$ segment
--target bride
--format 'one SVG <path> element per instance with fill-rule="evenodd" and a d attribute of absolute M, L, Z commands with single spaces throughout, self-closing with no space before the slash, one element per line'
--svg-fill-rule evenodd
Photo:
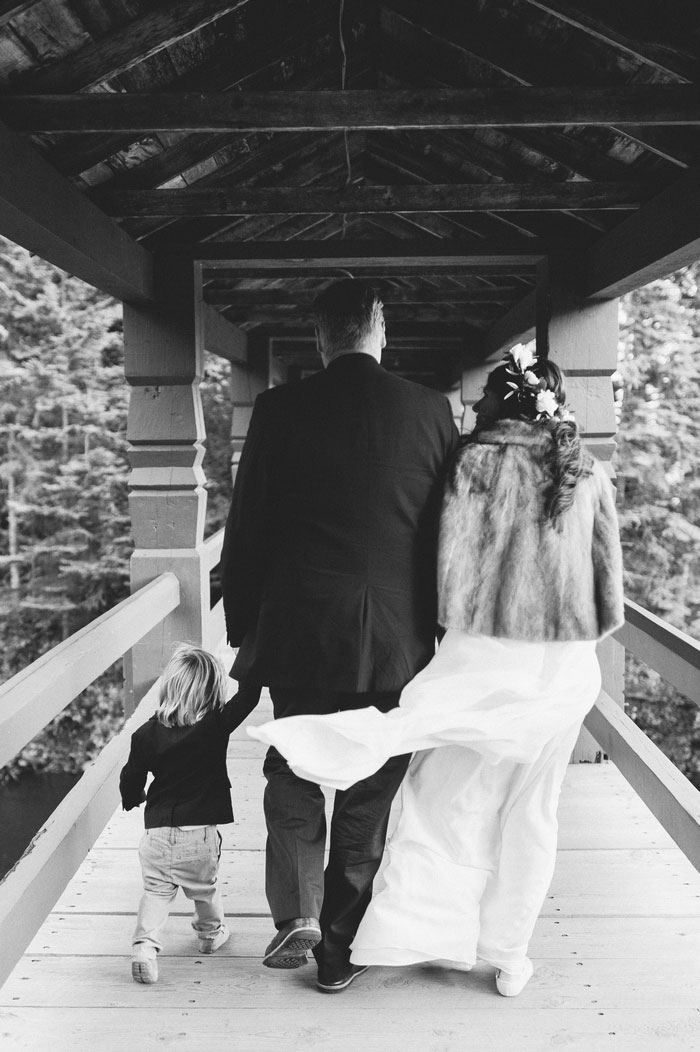
<path fill-rule="evenodd" d="M 436 959 L 467 971 L 478 957 L 496 968 L 496 989 L 504 996 L 519 995 L 533 973 L 527 946 L 553 874 L 557 836 L 556 805 L 568 761 L 583 719 L 601 689 L 595 643 L 623 622 L 621 553 L 612 486 L 602 466 L 583 447 L 575 424 L 566 410 L 562 373 L 552 361 L 540 361 L 521 347 L 490 373 L 482 397 L 475 405 L 476 427 L 457 452 L 444 498 L 438 554 L 439 621 L 446 631 L 434 660 L 403 690 L 399 707 L 386 714 L 371 708 L 328 715 L 288 717 L 248 731 L 283 754 L 297 775 L 341 790 L 378 769 L 392 754 L 415 753 L 403 785 L 401 817 L 389 844 L 384 888 L 373 898 L 353 942 L 353 965 L 406 965 Z"/>

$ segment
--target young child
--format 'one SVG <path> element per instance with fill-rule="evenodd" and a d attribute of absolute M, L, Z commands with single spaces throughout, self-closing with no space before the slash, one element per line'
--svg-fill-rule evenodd
<path fill-rule="evenodd" d="M 157 712 L 132 735 L 130 756 L 119 777 L 123 808 L 128 811 L 145 801 L 145 831 L 139 847 L 144 887 L 133 938 L 132 977 L 137 982 L 152 984 L 158 979 L 157 955 L 162 948 L 161 935 L 179 887 L 194 904 L 193 927 L 198 936 L 200 953 L 210 954 L 224 944 L 229 936 L 217 881 L 221 843 L 217 825 L 233 821 L 226 756 L 229 737 L 256 706 L 262 690 L 252 684 L 225 702 L 228 678 L 221 663 L 204 649 L 184 644 L 178 646 L 163 672 Z M 146 796 L 144 788 L 149 771 L 155 775 Z"/>

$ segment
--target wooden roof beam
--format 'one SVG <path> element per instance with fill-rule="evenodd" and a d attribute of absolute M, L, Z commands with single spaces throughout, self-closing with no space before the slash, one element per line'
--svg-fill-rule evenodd
<path fill-rule="evenodd" d="M 584 258 L 583 293 L 593 299 L 608 299 L 617 297 L 700 259 L 700 169 L 693 169 L 641 207 L 635 215 L 625 220 L 598 240 L 588 251 Z"/>
<path fill-rule="evenodd" d="M 118 299 L 136 302 L 148 302 L 154 298 L 153 257 L 56 171 L 28 143 L 0 124 L 0 233 L 48 261 Z"/>
<path fill-rule="evenodd" d="M 171 245 L 170 252 L 179 258 L 203 261 L 207 279 L 211 279 L 218 270 L 229 271 L 232 277 L 317 275 L 328 277 L 330 271 L 340 269 L 383 276 L 387 274 L 418 275 L 450 272 L 459 273 L 461 269 L 485 268 L 492 272 L 494 267 L 502 268 L 506 273 L 525 272 L 525 268 L 535 267 L 547 254 L 548 246 L 536 238 L 473 239 L 470 243 L 432 238 L 424 241 L 390 239 L 371 241 L 334 240 L 266 242 L 208 242 L 197 244 Z"/>
<path fill-rule="evenodd" d="M 32 69 L 17 75 L 11 82 L 12 90 L 33 92 L 80 91 L 111 79 L 245 4 L 248 0 L 177 0 L 163 4 L 101 40 L 86 44 L 77 50 L 38 69 Z"/>
<path fill-rule="evenodd" d="M 27 11 L 38 3 L 38 0 L 1 0 L 0 5 L 0 29 L 8 24 L 11 20 Z"/>
<path fill-rule="evenodd" d="M 459 324 L 469 321 L 472 314 L 493 317 L 493 310 L 488 311 L 485 305 L 470 305 L 479 309 L 469 311 L 469 305 L 463 304 L 449 308 L 444 304 L 432 306 L 423 304 L 405 304 L 386 307 L 385 314 L 388 325 L 395 321 L 440 324 Z M 257 308 L 246 313 L 234 308 L 227 309 L 226 316 L 235 325 L 251 324 L 260 325 L 278 325 L 308 327 L 313 324 L 313 310 L 309 305 L 293 309 Z"/>
<path fill-rule="evenodd" d="M 521 285 L 491 288 L 478 287 L 465 290 L 454 288 L 437 290 L 430 292 L 424 289 L 380 292 L 384 306 L 395 306 L 407 304 L 418 306 L 452 305 L 478 303 L 507 303 L 522 292 Z M 222 289 L 205 288 L 203 296 L 205 304 L 226 305 L 239 310 L 265 308 L 296 309 L 301 306 L 312 306 L 319 290 L 297 293 L 282 289 L 237 290 L 228 288 Z"/>
<path fill-rule="evenodd" d="M 132 191 L 99 191 L 93 197 L 108 214 L 121 217 L 183 217 L 285 214 L 357 214 L 399 212 L 465 212 L 580 209 L 635 209 L 653 193 L 654 187 L 638 183 L 598 183 L 581 181 L 543 182 L 527 184 L 488 183 L 484 184 L 438 185 L 360 186 L 345 189 L 312 187 L 197 188 Z"/>
<path fill-rule="evenodd" d="M 235 363 L 242 364 L 247 363 L 247 336 L 242 330 L 228 320 L 205 301 L 200 307 L 200 323 L 202 328 L 201 337 L 204 350 Z"/>
<path fill-rule="evenodd" d="M 519 87 L 476 89 L 230 92 L 218 93 L 87 93 L 76 95 L 15 95 L 2 98 L 0 113 L 17 130 L 28 132 L 77 133 L 110 131 L 143 134 L 160 131 L 231 132 L 429 129 L 497 127 L 548 127 L 598 125 L 700 125 L 700 87 L 694 84 L 658 85 Z"/>
<path fill-rule="evenodd" d="M 426 6 L 418 0 L 391 0 L 391 7 L 383 0 L 383 18 L 411 28 L 420 37 L 422 48 L 426 39 L 439 38 L 443 45 L 441 59 L 435 66 L 441 70 L 441 77 L 447 72 L 457 86 L 465 85 L 465 62 L 469 71 L 475 64 L 474 82 L 481 85 L 546 85 L 562 83 L 562 63 L 557 55 L 541 48 L 533 48 L 532 40 L 520 39 L 516 42 L 507 36 L 486 29 L 470 17 L 468 7 L 461 5 L 432 3 Z M 628 137 L 644 149 L 654 153 L 679 167 L 695 166 L 695 148 L 669 129 L 633 126 L 628 124 L 621 128 L 611 125 L 610 132 Z M 574 81 L 581 72 L 587 84 L 591 71 L 584 60 L 579 64 L 569 51 L 564 61 L 565 67 L 575 60 L 570 75 Z M 408 49 L 404 47 L 386 48 L 385 63 Z M 457 62 L 445 61 L 449 50 L 456 50 L 459 57 Z M 601 177 L 592 171 L 583 171 L 588 177 Z M 602 70 L 601 85 L 610 79 Z M 557 159 L 553 142 L 551 154 L 544 153 Z M 591 157 L 595 157 L 595 150 L 589 146 Z M 565 154 L 559 159 L 567 163 Z M 401 10 L 395 10 L 398 1 Z M 599 163 L 606 159 L 601 155 Z"/>

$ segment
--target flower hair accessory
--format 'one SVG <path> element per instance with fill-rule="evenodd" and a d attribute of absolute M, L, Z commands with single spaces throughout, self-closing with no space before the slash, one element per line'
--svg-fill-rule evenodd
<path fill-rule="evenodd" d="M 538 358 L 527 346 L 520 344 L 513 347 L 502 361 L 508 375 L 513 378 L 506 381 L 510 390 L 505 396 L 505 400 L 515 397 L 523 407 L 523 414 L 542 422 L 552 419 L 565 420 L 573 420 L 573 415 L 566 406 L 560 405 L 554 392 L 547 388 L 545 379 L 537 376 L 532 367 L 537 364 Z"/>

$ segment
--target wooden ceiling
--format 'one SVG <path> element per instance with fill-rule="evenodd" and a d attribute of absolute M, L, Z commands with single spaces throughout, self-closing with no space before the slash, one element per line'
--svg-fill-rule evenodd
<path fill-rule="evenodd" d="M 538 258 L 548 253 L 605 253 L 613 229 L 692 179 L 700 158 L 700 20 L 693 0 L 422 0 L 160 0 L 0 0 L 0 119 L 39 149 L 51 166 L 153 255 L 202 260 L 205 300 L 239 327 L 280 339 L 308 334 L 310 303 L 327 281 L 346 272 L 380 279 L 390 331 L 415 357 L 415 338 L 430 338 L 448 350 L 459 339 L 488 350 L 490 335 L 531 298 Z"/>

